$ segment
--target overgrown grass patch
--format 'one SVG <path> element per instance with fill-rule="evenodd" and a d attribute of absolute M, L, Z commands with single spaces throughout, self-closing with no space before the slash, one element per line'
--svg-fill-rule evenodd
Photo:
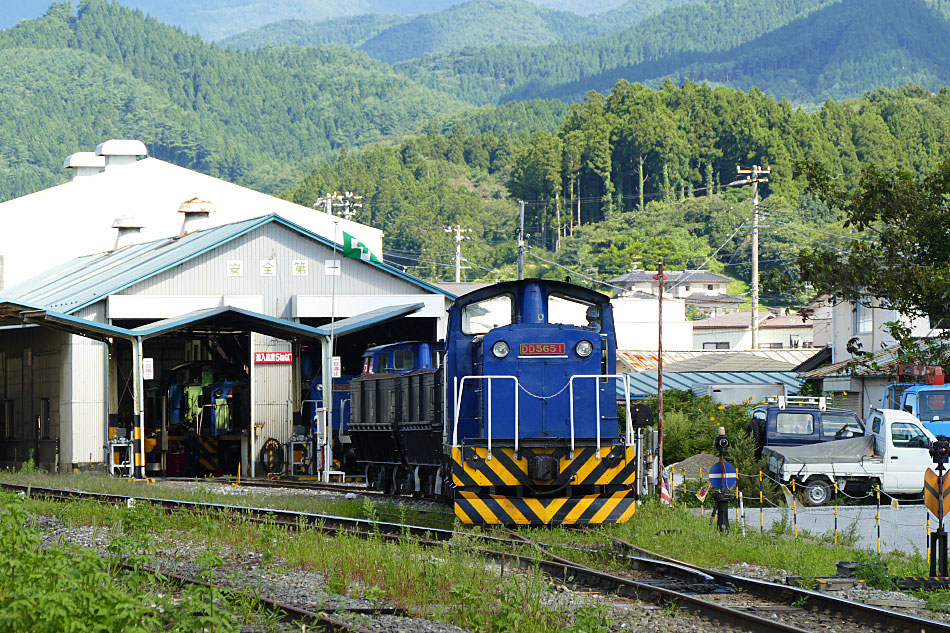
<path fill-rule="evenodd" d="M 246 623 L 260 624 L 255 600 L 247 595 L 242 605 L 234 605 L 218 591 L 203 587 L 174 590 L 162 583 L 160 577 L 141 570 L 141 565 L 149 561 L 136 547 L 126 549 L 127 541 L 115 540 L 109 548 L 122 560 L 139 564 L 140 571 L 127 572 L 91 550 L 54 544 L 44 546 L 42 532 L 29 526 L 28 517 L 33 505 L 31 501 L 9 494 L 0 493 L 0 631 L 22 631 L 58 633 L 65 631 L 125 631 L 129 632 L 174 631 L 231 631 Z"/>
<path fill-rule="evenodd" d="M 352 500 L 329 498 L 304 492 L 297 494 L 267 494 L 267 489 L 243 488 L 251 494 L 233 494 L 214 489 L 214 480 L 195 479 L 195 483 L 208 484 L 187 489 L 177 486 L 137 482 L 95 473 L 48 474 L 25 467 L 19 470 L 0 471 L 0 481 L 6 483 L 78 490 L 97 493 L 171 499 L 191 502 L 254 506 L 261 506 L 269 508 L 359 518 L 366 518 L 368 504 L 372 504 L 374 516 L 380 520 L 396 522 L 410 522 L 417 525 L 446 528 L 451 528 L 454 522 L 454 514 L 448 505 L 444 509 L 420 510 L 395 499 L 380 500 L 367 498 Z"/>
<path fill-rule="evenodd" d="M 536 541 L 566 546 L 611 548 L 610 536 L 618 537 L 635 545 L 688 563 L 709 567 L 721 567 L 741 563 L 748 563 L 807 577 L 835 575 L 837 561 L 856 560 L 869 563 L 879 561 L 886 562 L 888 573 L 894 575 L 923 575 L 926 571 L 926 560 L 918 553 L 889 552 L 880 556 L 853 546 L 854 540 L 846 531 L 839 535 L 839 544 L 835 545 L 831 535 L 813 535 L 801 530 L 797 539 L 779 523 L 763 534 L 756 528 L 748 528 L 744 536 L 739 525 L 732 521 L 732 530 L 724 535 L 709 523 L 710 515 L 701 516 L 682 507 L 672 508 L 649 501 L 640 503 L 632 520 L 626 524 L 594 526 L 585 531 L 558 529 L 521 529 L 522 533 Z M 607 569 L 618 569 L 621 565 L 610 557 L 587 554 L 581 549 L 572 550 L 559 547 L 551 551 L 569 559 Z M 869 584 L 885 587 L 885 581 L 868 577 Z"/>
<path fill-rule="evenodd" d="M 66 503 L 31 499 L 21 501 L 32 513 L 53 514 L 69 525 L 92 525 L 110 528 L 114 541 L 141 552 L 185 542 L 204 559 L 210 574 L 227 559 L 227 552 L 269 552 L 273 572 L 290 569 L 316 572 L 326 580 L 327 589 L 338 594 L 383 601 L 408 610 L 411 614 L 486 632 L 517 631 L 532 633 L 555 630 L 577 633 L 602 630 L 608 623 L 605 606 L 558 598 L 548 579 L 537 570 L 513 571 L 492 563 L 478 554 L 475 543 L 462 537 L 443 548 L 428 548 L 408 537 L 397 544 L 378 538 L 363 539 L 352 535 L 327 535 L 314 526 L 300 525 L 296 531 L 272 522 L 258 523 L 237 512 L 207 513 L 183 512 L 167 513 L 157 506 L 142 502 L 133 507 L 101 505 L 86 501 Z"/>

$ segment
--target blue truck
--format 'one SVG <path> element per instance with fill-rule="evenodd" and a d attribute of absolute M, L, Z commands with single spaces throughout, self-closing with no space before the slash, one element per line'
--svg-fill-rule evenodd
<path fill-rule="evenodd" d="M 846 409 L 839 409 L 828 407 L 825 398 L 794 397 L 780 397 L 753 408 L 747 432 L 754 440 L 756 448 L 756 458 L 760 457 L 764 448 L 799 446 L 865 435 L 864 425 L 856 413 Z"/>
<path fill-rule="evenodd" d="M 926 382 L 899 382 L 886 386 L 882 398 L 882 407 L 886 409 L 898 409 L 911 413 L 924 423 L 925 427 L 935 435 L 950 435 L 950 385 L 944 384 L 944 374 L 942 368 L 933 366 L 911 365 L 899 365 L 897 373 L 898 380 L 908 377 L 923 378 Z"/>

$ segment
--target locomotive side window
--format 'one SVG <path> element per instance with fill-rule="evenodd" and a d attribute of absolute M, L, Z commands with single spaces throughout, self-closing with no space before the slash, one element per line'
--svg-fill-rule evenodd
<path fill-rule="evenodd" d="M 551 294 L 548 299 L 548 323 L 572 325 L 580 327 L 589 327 L 599 332 L 601 327 L 600 310 L 599 306 L 561 295 Z"/>
<path fill-rule="evenodd" d="M 507 325 L 511 325 L 514 321 L 514 297 L 509 294 L 503 294 L 467 305 L 463 309 L 461 315 L 463 334 L 472 335 L 484 334 L 495 328 Z"/>
<path fill-rule="evenodd" d="M 377 373 L 385 373 L 390 369 L 388 357 L 388 354 L 380 353 L 378 356 L 378 362 Z"/>
<path fill-rule="evenodd" d="M 414 354 L 412 350 L 396 350 L 394 358 L 395 366 L 395 370 L 408 370 L 413 368 L 414 364 Z"/>

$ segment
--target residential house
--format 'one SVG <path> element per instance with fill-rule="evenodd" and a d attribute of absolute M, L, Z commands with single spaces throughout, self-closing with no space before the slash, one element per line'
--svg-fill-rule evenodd
<path fill-rule="evenodd" d="M 699 350 L 752 350 L 751 312 L 735 312 L 693 322 L 693 348 Z M 759 311 L 756 317 L 759 330 L 758 349 L 793 349 L 810 348 L 814 347 L 812 322 L 798 314 L 789 316 L 779 316 L 767 311 Z"/>
<path fill-rule="evenodd" d="M 731 278 L 704 270 L 695 270 L 675 271 L 664 271 L 668 278 L 666 289 L 672 297 L 683 300 L 687 307 L 691 307 L 703 315 L 713 316 L 735 312 L 744 301 L 727 293 L 728 285 L 733 282 Z M 635 270 L 609 280 L 611 284 L 621 287 L 627 293 L 643 293 L 656 295 L 658 287 L 655 277 L 656 271 Z"/>

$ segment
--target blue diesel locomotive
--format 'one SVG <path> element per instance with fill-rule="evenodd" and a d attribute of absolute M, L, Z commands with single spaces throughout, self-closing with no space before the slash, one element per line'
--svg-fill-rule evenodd
<path fill-rule="evenodd" d="M 459 297 L 450 309 L 444 356 L 438 367 L 395 375 L 364 374 L 351 382 L 352 405 L 349 431 L 357 456 L 371 486 L 391 492 L 441 496 L 452 499 L 457 517 L 468 524 L 589 524 L 627 521 L 635 510 L 636 466 L 630 405 L 622 434 L 616 398 L 616 342 L 611 304 L 605 295 L 564 282 L 533 279 L 493 285 Z"/>

